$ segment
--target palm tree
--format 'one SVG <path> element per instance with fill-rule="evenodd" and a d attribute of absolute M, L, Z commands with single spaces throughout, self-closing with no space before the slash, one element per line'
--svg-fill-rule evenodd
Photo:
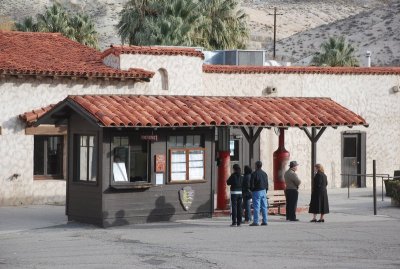
<path fill-rule="evenodd" d="M 244 48 L 249 36 L 249 29 L 247 23 L 247 16 L 244 11 L 238 8 L 238 0 L 200 0 L 202 13 L 203 13 L 203 22 L 199 24 L 198 31 L 199 44 L 208 49 L 223 49 Z"/>
<path fill-rule="evenodd" d="M 66 36 L 69 37 L 68 15 L 65 10 L 64 10 L 60 4 L 55 4 L 49 8 L 45 10 L 44 14 L 39 14 L 37 15 L 38 27 L 39 31 L 46 32 L 56 32 L 61 33 Z"/>
<path fill-rule="evenodd" d="M 55 4 L 49 8 L 47 8 L 43 14 L 37 14 L 37 21 L 36 23 L 32 17 L 27 17 L 20 23 L 15 23 L 16 30 L 28 32 L 57 32 L 67 37 L 80 43 L 98 49 L 98 44 L 97 33 L 93 21 L 86 15 L 82 14 L 78 14 L 72 17 L 65 10 L 60 4 Z"/>
<path fill-rule="evenodd" d="M 94 23 L 90 19 L 87 15 L 82 14 L 78 14 L 68 20 L 69 30 L 69 35 L 71 39 L 76 41 L 80 43 L 94 48 L 98 48 L 98 41 L 97 34 Z"/>
<path fill-rule="evenodd" d="M 359 63 L 356 57 L 354 56 L 355 50 L 350 44 L 346 43 L 345 38 L 341 37 L 337 38 L 331 37 L 328 41 L 323 43 L 321 46 L 321 52 L 316 52 L 311 62 L 312 65 L 323 66 L 359 66 Z"/>
<path fill-rule="evenodd" d="M 25 17 L 23 21 L 19 23 L 15 23 L 15 27 L 17 31 L 30 32 L 37 32 L 38 30 L 38 26 L 36 22 L 35 23 L 32 17 Z"/>
<path fill-rule="evenodd" d="M 140 44 L 139 37 L 140 33 L 147 27 L 152 18 L 157 16 L 159 11 L 157 9 L 158 4 L 156 0 L 129 0 L 125 5 L 123 9 L 120 14 L 120 20 L 117 25 L 118 33 L 120 36 L 123 43 L 127 42 L 129 44 Z"/>
<path fill-rule="evenodd" d="M 163 12 L 161 16 L 157 19 L 156 23 L 158 30 L 156 40 L 156 44 L 165 45 L 181 45 L 189 46 L 193 43 L 192 39 L 192 35 L 195 29 L 195 27 L 199 18 L 198 12 L 198 5 L 197 1 L 187 0 L 169 0 L 164 2 Z"/>
<path fill-rule="evenodd" d="M 238 0 L 165 0 L 161 1 L 153 0 L 130 0 L 125 6 L 120 14 L 120 20 L 117 26 L 119 34 L 124 44 L 126 42 L 132 45 L 188 45 L 201 46 L 210 49 L 244 48 L 249 35 L 247 23 L 247 16 L 242 10 L 238 10 Z"/>

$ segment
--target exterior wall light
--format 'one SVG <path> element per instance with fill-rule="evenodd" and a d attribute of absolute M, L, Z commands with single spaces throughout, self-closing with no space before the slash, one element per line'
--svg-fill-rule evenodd
<path fill-rule="evenodd" d="M 263 92 L 264 95 L 268 94 L 272 94 L 277 92 L 277 88 L 274 86 L 269 86 L 265 88 Z"/>

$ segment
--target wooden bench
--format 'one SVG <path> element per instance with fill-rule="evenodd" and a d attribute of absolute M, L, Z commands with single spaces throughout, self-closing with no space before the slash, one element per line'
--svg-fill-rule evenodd
<path fill-rule="evenodd" d="M 278 214 L 281 215 L 281 208 L 282 206 L 286 206 L 286 197 L 284 191 L 285 190 L 272 190 L 267 192 L 267 196 L 269 208 L 278 208 Z"/>

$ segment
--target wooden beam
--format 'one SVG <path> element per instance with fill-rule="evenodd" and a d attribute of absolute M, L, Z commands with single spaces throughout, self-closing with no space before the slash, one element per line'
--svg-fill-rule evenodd
<path fill-rule="evenodd" d="M 317 142 L 326 129 L 328 127 L 322 127 L 319 131 L 317 135 L 314 137 L 314 141 Z"/>
<path fill-rule="evenodd" d="M 255 141 L 256 141 L 260 134 L 263 128 L 264 127 L 259 127 L 254 134 L 254 128 L 256 127 L 247 127 L 249 128 L 249 132 L 248 133 L 245 127 L 240 127 L 242 132 L 246 139 L 249 144 L 249 166 L 251 166 L 251 160 L 253 157 L 253 153 L 254 149 L 253 149 Z"/>
<path fill-rule="evenodd" d="M 63 135 L 67 134 L 67 126 L 63 126 L 45 125 L 41 125 L 37 127 L 26 127 L 25 130 L 25 134 L 28 135 Z"/>
<path fill-rule="evenodd" d="M 263 129 L 262 127 L 259 127 L 255 133 L 253 137 L 252 145 L 253 143 L 254 145 L 254 143 L 258 138 L 260 134 Z"/>
<path fill-rule="evenodd" d="M 251 139 L 248 132 L 247 131 L 245 127 L 240 127 L 241 130 L 247 141 L 250 143 Z"/>
<path fill-rule="evenodd" d="M 312 141 L 313 138 L 312 138 L 311 134 L 308 130 L 307 128 L 302 128 L 302 129 L 306 134 L 310 141 Z"/>

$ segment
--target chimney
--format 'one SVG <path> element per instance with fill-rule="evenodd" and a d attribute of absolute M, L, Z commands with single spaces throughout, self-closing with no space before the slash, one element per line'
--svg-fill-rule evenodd
<path fill-rule="evenodd" d="M 366 51 L 366 54 L 365 55 L 367 59 L 367 67 L 371 67 L 371 51 Z"/>

